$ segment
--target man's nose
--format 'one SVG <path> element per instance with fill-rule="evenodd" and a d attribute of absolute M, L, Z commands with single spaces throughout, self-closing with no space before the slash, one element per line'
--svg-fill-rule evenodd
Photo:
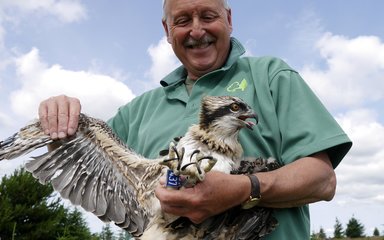
<path fill-rule="evenodd" d="M 195 39 L 200 39 L 206 32 L 204 27 L 204 23 L 202 23 L 200 19 L 198 17 L 194 17 L 193 19 L 192 26 L 190 33 L 190 36 L 194 38 Z"/>

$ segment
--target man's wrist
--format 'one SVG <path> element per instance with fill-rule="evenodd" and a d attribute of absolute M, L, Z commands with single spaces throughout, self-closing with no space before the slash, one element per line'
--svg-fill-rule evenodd
<path fill-rule="evenodd" d="M 261 199 L 260 188 L 260 183 L 256 175 L 251 174 L 247 175 L 251 183 L 251 189 L 249 198 L 243 203 L 242 204 L 242 208 L 244 209 L 248 209 L 258 205 Z"/>

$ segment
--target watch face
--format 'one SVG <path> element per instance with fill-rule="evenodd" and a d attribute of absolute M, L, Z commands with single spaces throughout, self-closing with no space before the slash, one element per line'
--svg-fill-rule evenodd
<path fill-rule="evenodd" d="M 249 209 L 256 206 L 256 204 L 257 206 L 260 200 L 259 198 L 252 198 L 250 199 L 246 202 L 242 204 L 242 208 L 245 209 Z"/>

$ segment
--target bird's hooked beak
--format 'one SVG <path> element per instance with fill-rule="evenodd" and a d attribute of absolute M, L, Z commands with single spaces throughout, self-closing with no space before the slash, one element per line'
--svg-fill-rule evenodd
<path fill-rule="evenodd" d="M 253 128 L 257 123 L 258 125 L 258 117 L 256 113 L 252 110 L 251 109 L 244 114 L 238 117 L 241 121 L 242 120 L 247 128 L 253 130 Z M 249 121 L 245 121 L 250 118 L 256 119 L 255 120 L 255 122 Z"/>

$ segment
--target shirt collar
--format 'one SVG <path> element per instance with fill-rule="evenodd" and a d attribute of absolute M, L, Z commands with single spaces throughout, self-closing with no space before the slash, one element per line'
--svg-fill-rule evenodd
<path fill-rule="evenodd" d="M 220 69 L 214 71 L 221 71 L 229 69 L 237 60 L 239 57 L 245 53 L 245 50 L 241 43 L 235 38 L 231 36 L 231 48 L 230 53 L 226 62 Z M 185 80 L 186 76 L 187 76 L 187 72 L 184 66 L 180 66 L 161 80 L 160 83 L 163 87 L 165 87 L 177 84 Z"/>

